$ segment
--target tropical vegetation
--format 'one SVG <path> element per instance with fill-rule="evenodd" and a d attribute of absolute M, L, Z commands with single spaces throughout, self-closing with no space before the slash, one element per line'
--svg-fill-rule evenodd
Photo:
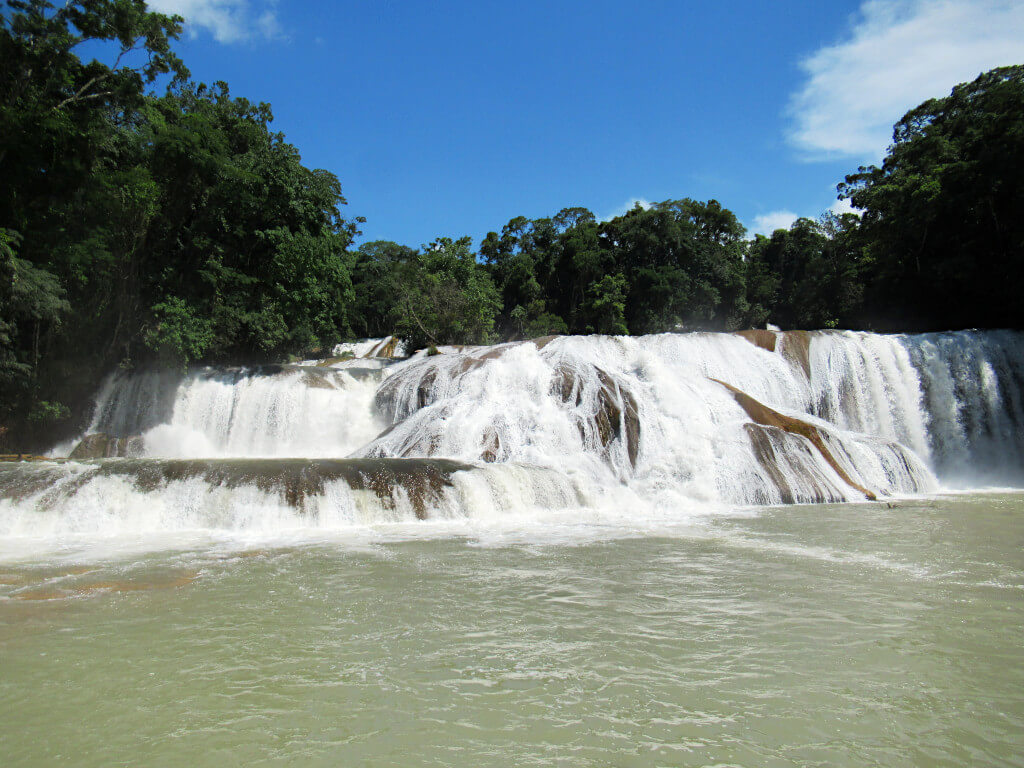
<path fill-rule="evenodd" d="M 515 217 L 474 247 L 470 238 L 441 237 L 418 248 L 385 241 L 356 244 L 362 219 L 342 216 L 344 197 L 336 175 L 304 166 L 298 150 L 272 129 L 271 106 L 232 96 L 226 83 L 196 84 L 173 50 L 183 19 L 151 12 L 143 0 L 6 0 L 0 32 L 0 442 L 29 448 L 77 427 L 102 376 L 118 368 L 277 361 L 321 352 L 351 337 L 397 334 L 417 348 L 573 333 L 632 334 L 695 329 L 850 327 L 880 330 L 930 330 L 966 327 L 1023 327 L 1018 291 L 1024 274 L 1024 66 L 996 69 L 910 111 L 895 127 L 893 143 L 881 165 L 859 168 L 838 189 L 858 213 L 798 219 L 790 228 L 751 238 L 734 214 L 715 200 L 678 199 L 635 208 L 604 222 L 577 206 L 540 218 Z"/>

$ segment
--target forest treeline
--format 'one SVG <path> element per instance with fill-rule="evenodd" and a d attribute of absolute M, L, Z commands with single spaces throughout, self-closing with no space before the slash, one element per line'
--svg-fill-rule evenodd
<path fill-rule="evenodd" d="M 861 167 L 838 187 L 861 213 L 797 220 L 790 228 L 750 239 L 735 215 L 716 201 L 670 200 L 601 222 L 587 209 L 569 207 L 542 219 L 514 218 L 475 247 L 471 239 L 442 237 L 418 248 L 380 240 L 355 246 L 361 219 L 343 217 L 341 184 L 332 172 L 305 168 L 297 149 L 271 128 L 271 106 L 232 96 L 225 83 L 196 84 L 173 50 L 183 19 L 150 12 L 142 0 L 75 0 L 58 6 L 42 0 L 6 0 L 0 30 L 0 444 L 28 449 L 76 427 L 101 377 L 119 367 L 277 361 L 324 352 L 345 338 L 398 334 L 414 348 L 572 333 L 635 334 L 687 329 L 740 329 L 772 322 L 784 328 L 846 327 L 879 330 L 926 330 L 971 327 L 1023 327 L 1019 289 L 1024 261 L 1024 67 L 998 68 L 910 111 L 895 127 L 893 144 L 880 167 Z"/>

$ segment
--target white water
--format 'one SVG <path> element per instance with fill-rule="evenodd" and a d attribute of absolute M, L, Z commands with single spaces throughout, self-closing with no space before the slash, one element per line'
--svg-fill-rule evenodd
<path fill-rule="evenodd" d="M 978 332 L 901 336 L 841 332 L 778 335 L 776 352 L 762 349 L 742 337 L 725 334 L 670 334 L 642 337 L 560 337 L 541 347 L 531 342 L 443 351 L 395 362 L 355 358 L 324 367 L 288 366 L 277 369 L 201 370 L 183 377 L 152 373 L 113 377 L 101 392 L 90 431 L 125 437 L 141 434 L 144 458 L 303 457 L 452 458 L 471 464 L 430 500 L 429 518 L 450 520 L 545 519 L 575 509 L 574 520 L 587 520 L 613 510 L 617 515 L 679 520 L 747 505 L 820 500 L 863 500 L 858 484 L 883 498 L 954 487 L 1021 484 L 1024 452 L 1024 345 L 1018 332 Z M 89 473 L 92 465 L 66 464 L 52 484 L 37 487 L 14 471 L 0 487 L 0 536 L 54 540 L 67 535 L 117 535 L 189 530 L 272 531 L 339 528 L 417 519 L 400 483 L 381 496 L 334 479 L 298 503 L 287 501 L 284 489 L 246 481 L 223 482 L 197 476 L 145 485 L 129 474 Z M 780 413 L 815 426 L 833 461 L 798 434 L 756 425 L 721 380 Z M 373 340 L 341 350 L 364 355 L 378 353 L 384 340 Z"/>
<path fill-rule="evenodd" d="M 165 373 L 151 372 L 110 379 L 102 391 L 90 431 L 122 436 L 143 435 L 143 457 L 344 457 L 377 434 L 383 428 L 371 405 L 381 377 L 379 371 L 363 370 L 356 377 L 342 368 L 333 369 L 293 366 L 274 372 L 252 369 L 196 371 L 183 378 Z"/>

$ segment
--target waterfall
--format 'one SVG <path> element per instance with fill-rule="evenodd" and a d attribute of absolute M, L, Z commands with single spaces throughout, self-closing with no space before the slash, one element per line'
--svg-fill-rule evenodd
<path fill-rule="evenodd" d="M 1024 478 L 1024 334 L 1011 331 L 964 331 L 960 332 L 888 336 L 847 332 L 821 332 L 812 345 L 811 379 L 813 394 L 812 412 L 844 428 L 898 441 L 917 452 L 944 481 L 968 487 L 988 483 L 1020 484 Z"/>
<path fill-rule="evenodd" d="M 339 347 L 332 358 L 295 365 L 200 369 L 178 374 L 153 371 L 115 374 L 101 388 L 91 426 L 71 461 L 0 467 L 0 536 L 48 536 L 187 529 L 263 530 L 313 528 L 424 519 L 481 519 L 605 510 L 642 517 L 702 514 L 730 507 L 798 502 L 837 502 L 1024 481 L 1024 336 L 1010 331 L 885 335 L 839 331 L 797 332 L 760 331 L 737 334 L 693 333 L 627 337 L 556 337 L 484 347 L 442 347 L 437 354 L 396 358 L 402 349 L 390 338 Z"/>
<path fill-rule="evenodd" d="M 905 338 L 905 343 L 920 375 L 924 412 L 928 414 L 930 447 L 936 472 L 943 477 L 961 484 L 992 483 L 1019 484 L 1024 473 L 1024 358 L 1021 333 L 1006 331 L 986 332 L 967 331 L 947 334 L 929 334 Z"/>
<path fill-rule="evenodd" d="M 381 371 L 355 367 L 273 366 L 258 368 L 196 370 L 185 376 L 156 372 L 114 376 L 104 385 L 89 432 L 124 438 L 141 436 L 138 455 L 150 457 L 320 457 L 345 456 L 378 433 L 382 428 L 371 407 Z"/>

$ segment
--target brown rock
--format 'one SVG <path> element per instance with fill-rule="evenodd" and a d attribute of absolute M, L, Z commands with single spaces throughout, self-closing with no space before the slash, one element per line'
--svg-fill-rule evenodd
<path fill-rule="evenodd" d="M 549 335 L 530 340 L 530 343 L 533 343 L 539 351 L 556 339 L 561 337 L 558 335 Z"/>
<path fill-rule="evenodd" d="M 142 436 L 116 437 L 101 433 L 93 433 L 85 436 L 73 450 L 68 457 L 74 460 L 88 460 L 121 457 L 138 457 L 142 451 Z"/>
<path fill-rule="evenodd" d="M 592 417 L 601 445 L 607 450 L 617 438 L 623 441 L 632 466 L 636 465 L 639 449 L 640 427 L 637 402 L 633 394 L 603 369 L 592 366 L 599 384 L 597 394 L 598 408 Z M 555 369 L 549 391 L 565 402 L 579 407 L 583 401 L 583 383 L 575 370 L 568 365 L 560 364 Z M 582 436 L 586 434 L 583 421 L 578 424 Z"/>
<path fill-rule="evenodd" d="M 483 442 L 483 449 L 481 455 L 482 460 L 488 463 L 492 463 L 496 462 L 501 450 L 500 439 L 496 430 L 492 426 L 485 431 Z"/>
<path fill-rule="evenodd" d="M 862 493 L 870 500 L 877 500 L 876 494 L 868 489 L 856 483 L 838 463 L 821 436 L 818 427 L 802 420 L 782 414 L 761 403 L 735 387 L 717 379 L 712 379 L 730 391 L 736 401 L 744 410 L 753 422 L 760 425 L 777 428 L 789 433 L 798 435 L 808 440 L 845 483 Z"/>
<path fill-rule="evenodd" d="M 777 336 L 775 332 L 762 329 L 750 329 L 746 330 L 736 331 L 735 334 L 747 340 L 756 346 L 770 352 L 776 352 Z"/>
<path fill-rule="evenodd" d="M 394 358 L 397 347 L 398 339 L 393 336 L 389 336 L 371 350 L 366 357 L 389 358 Z"/>
<path fill-rule="evenodd" d="M 811 340 L 811 331 L 786 331 L 781 334 L 781 352 L 786 359 L 801 369 L 808 378 L 810 377 L 810 369 L 809 352 Z"/>

